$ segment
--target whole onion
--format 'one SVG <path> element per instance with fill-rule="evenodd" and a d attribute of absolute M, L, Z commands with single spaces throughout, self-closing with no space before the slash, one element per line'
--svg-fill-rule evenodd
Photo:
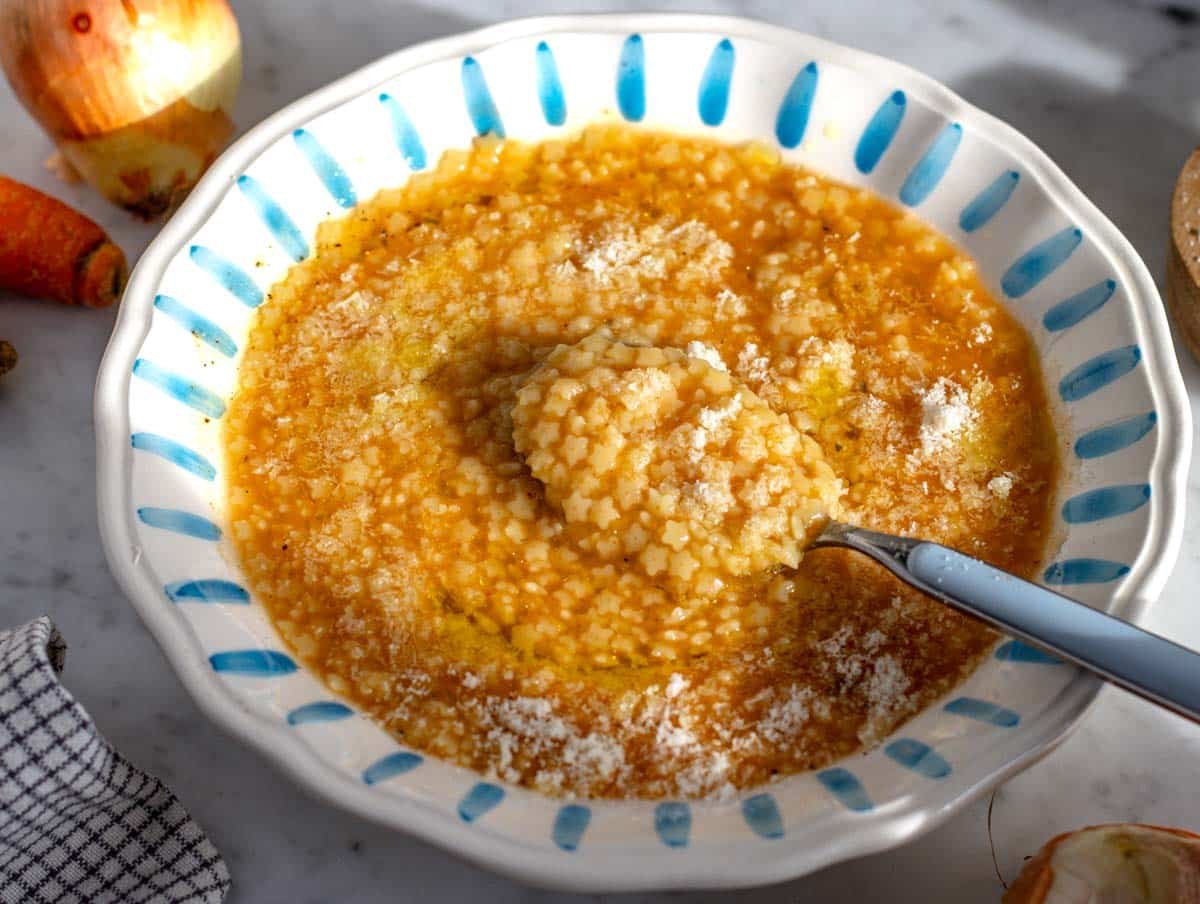
<path fill-rule="evenodd" d="M 65 161 L 105 197 L 147 219 L 173 209 L 214 159 L 234 132 L 231 111 L 241 79 L 241 45 L 236 19 L 224 0 L 0 0 L 0 62 L 19 99 L 55 142 Z"/>

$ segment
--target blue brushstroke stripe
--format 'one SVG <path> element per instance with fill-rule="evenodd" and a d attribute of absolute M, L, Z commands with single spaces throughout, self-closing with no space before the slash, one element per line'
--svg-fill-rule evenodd
<path fill-rule="evenodd" d="M 1001 280 L 1001 288 L 1008 297 L 1016 299 L 1025 295 L 1062 265 L 1082 242 L 1083 232 L 1076 227 L 1067 227 L 1031 248 L 1013 263 Z"/>
<path fill-rule="evenodd" d="M 577 804 L 568 804 L 561 807 L 556 816 L 551 833 L 551 837 L 556 846 L 565 851 L 571 852 L 576 850 L 590 822 L 591 814 L 589 807 Z"/>
<path fill-rule="evenodd" d="M 984 189 L 962 210 L 959 220 L 960 228 L 966 233 L 974 232 L 988 223 L 1008 201 L 1019 183 L 1020 173 L 1014 170 L 1008 170 L 1003 173 Z"/>
<path fill-rule="evenodd" d="M 1078 366 L 1061 379 L 1059 386 L 1060 397 L 1067 402 L 1079 401 L 1131 372 L 1141 360 L 1140 348 L 1135 344 L 1103 353 Z"/>
<path fill-rule="evenodd" d="M 244 271 L 222 256 L 205 246 L 193 245 L 189 248 L 189 256 L 197 265 L 211 276 L 225 289 L 248 307 L 255 308 L 264 302 L 264 294 L 254 281 Z"/>
<path fill-rule="evenodd" d="M 248 592 L 241 586 L 231 581 L 219 579 L 205 579 L 174 582 L 166 585 L 164 589 L 168 598 L 174 603 L 187 602 L 247 604 L 251 601 Z"/>
<path fill-rule="evenodd" d="M 857 777 L 848 770 L 840 767 L 835 767 L 819 771 L 816 776 L 819 782 L 847 808 L 857 812 L 865 812 L 873 809 L 873 804 Z"/>
<path fill-rule="evenodd" d="M 623 117 L 628 121 L 639 122 L 643 119 L 646 109 L 645 80 L 645 54 L 643 38 L 638 33 L 628 36 L 623 45 L 618 63 L 616 79 L 616 92 L 618 107 Z"/>
<path fill-rule="evenodd" d="M 293 131 L 294 142 L 304 155 L 311 167 L 335 202 L 345 209 L 353 207 L 357 202 L 357 196 L 351 180 L 343 168 L 314 135 L 305 129 L 301 128 Z"/>
<path fill-rule="evenodd" d="M 775 133 L 779 144 L 786 148 L 795 148 L 803 140 L 809 121 L 819 81 L 819 73 L 817 65 L 814 60 L 803 67 L 793 80 L 780 105 L 776 120 Z"/>
<path fill-rule="evenodd" d="M 215 323 L 186 306 L 171 296 L 160 294 L 154 298 L 154 307 L 173 319 L 194 336 L 227 357 L 233 357 L 237 351 L 237 346 L 232 337 Z"/>
<path fill-rule="evenodd" d="M 950 165 L 961 142 L 962 136 L 962 126 L 956 122 L 948 124 L 928 147 L 921 159 L 917 162 L 909 173 L 899 192 L 899 198 L 906 206 L 916 206 L 924 202 L 940 182 Z"/>
<path fill-rule="evenodd" d="M 368 785 L 374 785 L 401 774 L 407 773 L 421 764 L 424 760 L 420 755 L 406 751 L 398 751 L 382 758 L 364 770 L 362 774 L 362 781 Z"/>
<path fill-rule="evenodd" d="M 296 708 L 289 712 L 286 719 L 289 725 L 296 725 L 336 721 L 347 718 L 353 715 L 353 710 L 345 704 L 335 701 L 316 701 Z"/>
<path fill-rule="evenodd" d="M 216 468 L 202 456 L 175 441 L 157 434 L 141 432 L 131 435 L 131 445 L 134 449 L 156 455 L 185 470 L 203 479 L 211 481 L 216 477 Z"/>
<path fill-rule="evenodd" d="M 553 51 L 544 39 L 537 46 L 535 54 L 537 73 L 537 80 L 539 100 L 546 123 L 555 126 L 560 126 L 565 122 L 567 110 L 565 96 Z"/>
<path fill-rule="evenodd" d="M 777 839 L 784 837 L 784 830 L 781 816 L 777 805 L 773 797 L 766 793 L 760 793 L 744 800 L 741 807 L 744 819 L 753 832 L 764 839 Z"/>
<path fill-rule="evenodd" d="M 466 107 L 477 134 L 481 136 L 491 133 L 500 138 L 506 135 L 500 115 L 488 88 L 482 67 L 473 57 L 468 56 L 463 59 L 461 70 L 461 80 Z"/>
<path fill-rule="evenodd" d="M 222 533 L 218 526 L 206 518 L 181 510 L 151 507 L 137 508 L 137 515 L 142 522 L 149 526 L 170 531 L 198 539 L 214 542 L 220 540 Z"/>
<path fill-rule="evenodd" d="M 1077 324 L 1101 308 L 1114 294 L 1117 284 L 1115 280 L 1107 279 L 1060 302 L 1048 310 L 1043 317 L 1043 324 L 1048 331 L 1061 331 Z"/>
<path fill-rule="evenodd" d="M 408 165 L 414 171 L 424 169 L 427 163 L 426 153 L 417 130 L 399 103 L 389 94 L 381 93 L 378 100 L 388 112 L 392 127 L 393 137 L 397 148 Z"/>
<path fill-rule="evenodd" d="M 1021 720 L 1019 714 L 1009 709 L 993 703 L 970 697 L 959 697 L 946 704 L 944 708 L 947 712 L 990 724 L 999 727 L 1009 728 L 1017 726 Z"/>
<path fill-rule="evenodd" d="M 297 664 L 287 655 L 278 651 L 259 649 L 244 650 L 226 651 L 213 654 L 209 657 L 210 664 L 214 671 L 221 673 L 254 677 L 278 677 L 297 672 Z"/>
<path fill-rule="evenodd" d="M 1025 663 L 1033 663 L 1051 665 L 1060 665 L 1064 663 L 1059 658 L 1019 640 L 1014 639 L 1001 644 L 996 650 L 994 655 L 997 660 Z"/>
<path fill-rule="evenodd" d="M 496 807 L 503 800 L 505 793 L 503 789 L 493 784 L 485 782 L 479 782 L 474 785 L 462 799 L 458 805 L 457 811 L 461 819 L 467 822 L 472 822 Z"/>
<path fill-rule="evenodd" d="M 692 820 L 689 804 L 678 802 L 663 802 L 656 807 L 654 813 L 654 829 L 662 843 L 670 847 L 685 847 L 689 842 Z"/>
<path fill-rule="evenodd" d="M 1044 572 L 1043 579 L 1045 583 L 1053 585 L 1071 585 L 1105 583 L 1116 580 L 1129 573 L 1130 567 L 1123 563 L 1102 559 L 1085 557 L 1064 560 L 1051 564 Z"/>
<path fill-rule="evenodd" d="M 726 116 L 735 61 L 735 51 L 732 42 L 727 38 L 723 38 L 715 46 L 701 78 L 698 95 L 698 110 L 701 121 L 710 126 L 719 126 Z"/>
<path fill-rule="evenodd" d="M 237 186 L 254 208 L 260 219 L 282 248 L 297 262 L 304 260 L 309 254 L 309 247 L 301 232 L 292 219 L 256 179 L 244 174 L 237 178 Z"/>
<path fill-rule="evenodd" d="M 225 404 L 217 395 L 206 389 L 143 358 L 137 358 L 132 369 L 134 375 L 153 385 L 168 395 L 208 417 L 216 419 L 222 417 L 225 411 Z"/>
<path fill-rule="evenodd" d="M 1074 444 L 1074 451 L 1080 459 L 1093 459 L 1109 455 L 1133 445 L 1147 435 L 1154 427 L 1157 421 L 1156 411 L 1151 411 L 1144 414 L 1138 415 L 1107 425 L 1096 428 L 1080 436 Z"/>
<path fill-rule="evenodd" d="M 1151 488 L 1147 483 L 1111 486 L 1084 492 L 1066 501 L 1062 508 L 1063 519 L 1070 524 L 1090 523 L 1131 513 L 1145 505 L 1151 496 Z"/>
<path fill-rule="evenodd" d="M 905 768 L 931 779 L 941 779 L 951 774 L 951 766 L 944 758 L 925 743 L 912 738 L 901 738 L 886 745 L 884 751 L 887 756 Z"/>
<path fill-rule="evenodd" d="M 902 90 L 896 90 L 882 103 L 865 128 L 859 140 L 854 157 L 856 167 L 863 173 L 868 174 L 872 172 L 890 145 L 902 122 L 906 109 L 906 95 Z"/>

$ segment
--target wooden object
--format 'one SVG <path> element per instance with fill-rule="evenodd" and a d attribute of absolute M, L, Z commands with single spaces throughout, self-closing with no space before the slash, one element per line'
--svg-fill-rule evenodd
<path fill-rule="evenodd" d="M 1167 265 L 1167 300 L 1169 310 L 1179 332 L 1195 358 L 1200 362 L 1200 148 L 1189 157 L 1178 178 L 1173 196 L 1170 221 L 1171 239 Z"/>

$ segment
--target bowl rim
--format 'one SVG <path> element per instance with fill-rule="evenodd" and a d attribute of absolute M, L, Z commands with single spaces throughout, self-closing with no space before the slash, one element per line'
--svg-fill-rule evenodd
<path fill-rule="evenodd" d="M 1142 554 L 1112 605 L 1136 622 L 1165 585 L 1181 547 L 1186 479 L 1192 441 L 1190 408 L 1156 284 L 1133 246 L 1042 150 L 1012 127 L 973 106 L 935 80 L 903 64 L 788 28 L 741 17 L 663 13 L 613 13 L 523 18 L 419 44 L 392 53 L 293 102 L 253 127 L 220 156 L 140 258 L 128 284 L 97 378 L 94 401 L 99 528 L 109 567 L 201 712 L 229 734 L 260 752 L 315 796 L 374 821 L 410 833 L 501 874 L 550 887 L 592 892 L 664 889 L 744 887 L 782 881 L 846 859 L 880 851 L 919 836 L 1049 752 L 1070 734 L 1095 698 L 1102 682 L 1081 672 L 1015 740 L 996 744 L 958 775 L 966 780 L 931 786 L 927 792 L 861 818 L 851 833 L 835 833 L 818 844 L 782 846 L 778 858 L 741 865 L 734 858 L 660 857 L 648 868 L 645 861 L 620 862 L 620 855 L 548 852 L 496 833 L 481 831 L 416 802 L 406 807 L 337 772 L 285 730 L 244 707 L 207 665 L 182 619 L 161 603 L 161 592 L 137 561 L 130 511 L 132 456 L 127 440 L 130 366 L 150 327 L 154 293 L 167 265 L 214 209 L 239 174 L 265 149 L 300 125 L 413 68 L 474 53 L 508 40 L 566 33 L 700 33 L 764 41 L 894 79 L 938 113 L 971 125 L 1026 166 L 1051 201 L 1071 213 L 1130 288 L 1130 307 L 1155 367 L 1145 369 L 1158 412 L 1158 445 L 1148 480 L 1155 486 Z"/>

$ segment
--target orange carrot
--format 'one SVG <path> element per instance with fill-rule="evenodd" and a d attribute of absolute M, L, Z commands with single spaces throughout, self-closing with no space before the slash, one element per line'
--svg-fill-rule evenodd
<path fill-rule="evenodd" d="M 52 299 L 68 304 L 101 307 L 112 304 L 120 295 L 127 273 L 125 255 L 93 221 L 64 204 L 22 183 L 0 176 L 0 289 L 8 289 L 30 297 Z"/>

